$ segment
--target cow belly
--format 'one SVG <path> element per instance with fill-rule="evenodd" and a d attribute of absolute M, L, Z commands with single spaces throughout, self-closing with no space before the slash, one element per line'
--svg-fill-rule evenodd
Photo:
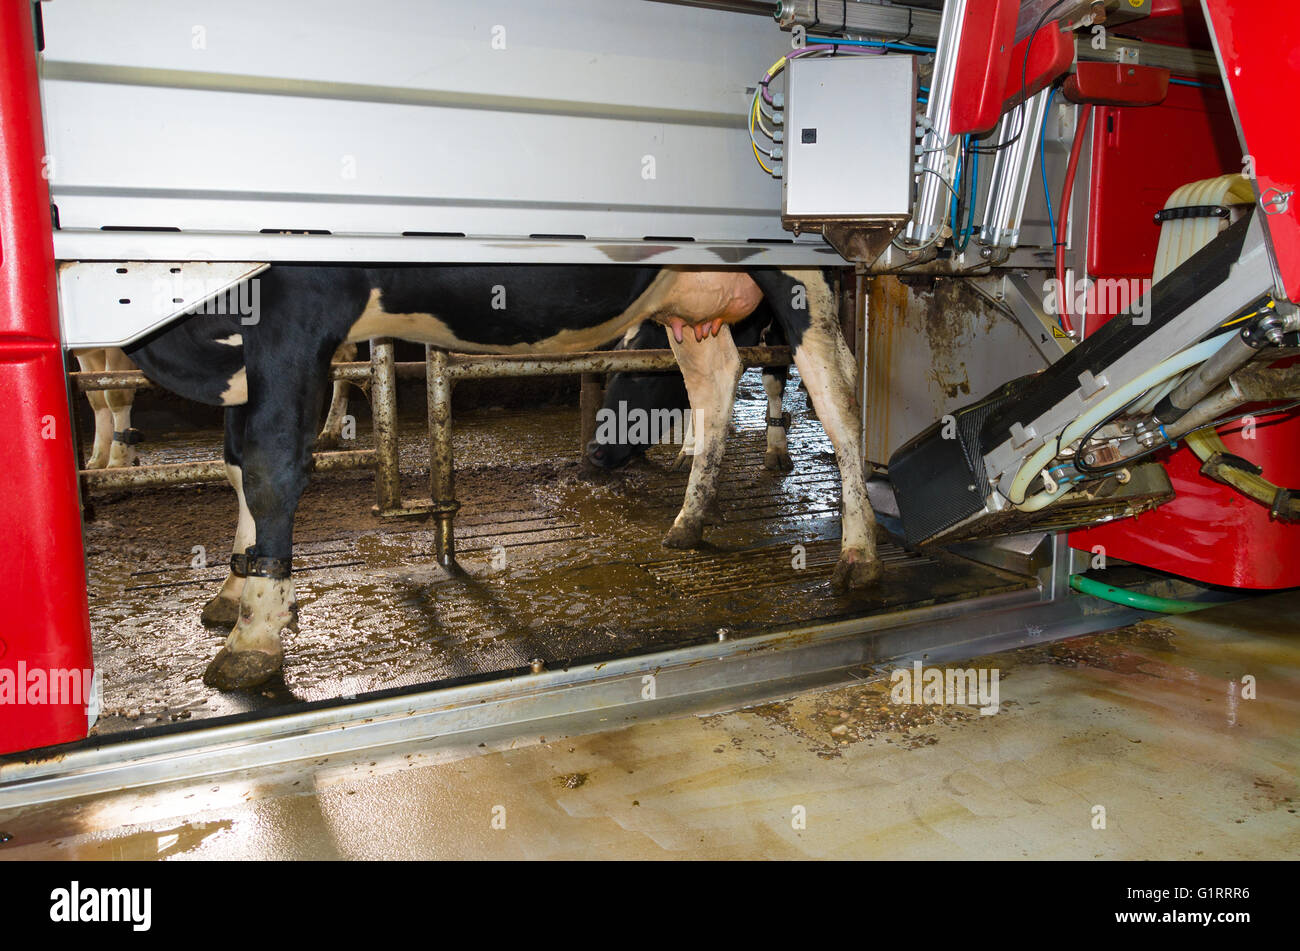
<path fill-rule="evenodd" d="M 356 342 L 376 337 L 393 337 L 459 352 L 503 354 L 557 353 L 596 350 L 621 336 L 641 319 L 636 305 L 604 322 L 585 328 L 564 328 L 539 341 L 496 345 L 470 339 L 458 334 L 442 319 L 431 313 L 391 313 L 384 309 L 381 290 L 373 289 L 363 315 L 349 329 L 347 341 Z M 509 310 L 503 310 L 499 319 L 504 322 L 510 321 Z"/>
<path fill-rule="evenodd" d="M 596 350 L 617 339 L 646 319 L 666 323 L 676 318 L 690 325 L 705 325 L 719 320 L 727 325 L 745 319 L 762 300 L 762 292 L 746 272 L 664 268 L 630 306 L 602 322 L 580 328 L 559 328 L 543 339 L 507 344 L 491 344 L 468 337 L 465 331 L 456 332 L 449 323 L 433 313 L 397 313 L 387 309 L 382 288 L 372 288 L 364 311 L 348 332 L 348 340 L 353 342 L 376 337 L 394 337 L 459 352 L 506 354 L 556 353 Z M 506 324 L 513 318 L 507 306 L 492 317 Z"/>

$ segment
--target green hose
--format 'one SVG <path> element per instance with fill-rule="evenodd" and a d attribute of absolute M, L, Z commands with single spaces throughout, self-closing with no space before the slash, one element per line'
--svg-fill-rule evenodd
<path fill-rule="evenodd" d="M 1079 574 L 1070 575 L 1070 587 L 1081 593 L 1114 603 L 1120 604 L 1147 611 L 1171 614 L 1180 614 L 1192 612 L 1215 606 L 1215 602 L 1197 602 L 1159 597 L 1106 584 Z"/>

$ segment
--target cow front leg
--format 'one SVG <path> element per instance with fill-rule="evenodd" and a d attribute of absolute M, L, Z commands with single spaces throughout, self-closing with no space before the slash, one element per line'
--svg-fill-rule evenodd
<path fill-rule="evenodd" d="M 783 409 L 783 396 L 788 374 L 788 367 L 764 367 L 762 373 L 763 386 L 767 397 L 765 468 L 772 471 L 792 471 L 793 464 L 788 451 L 787 431 L 792 418 Z"/>
<path fill-rule="evenodd" d="M 695 547 L 701 542 L 706 515 L 715 497 L 736 390 L 743 367 L 729 329 L 725 325 L 715 337 L 706 336 L 698 342 L 691 334 L 684 334 L 680 344 L 669 334 L 670 342 L 682 371 L 691 405 L 690 415 L 693 421 L 694 452 L 683 505 L 663 543 L 665 547 L 682 549 Z"/>
<path fill-rule="evenodd" d="M 754 270 L 751 275 L 762 288 L 793 348 L 793 356 L 815 411 L 834 448 L 841 477 L 842 551 L 831 580 L 836 588 L 856 589 L 868 586 L 879 579 L 883 571 L 875 546 L 875 519 L 866 492 L 859 406 L 856 396 L 857 364 L 841 333 L 834 294 L 820 269 L 781 271 Z"/>
<path fill-rule="evenodd" d="M 301 386 L 278 388 L 255 407 L 249 407 L 245 426 L 241 470 L 243 490 L 252 523 L 250 538 L 256 538 L 244 551 L 237 620 L 225 644 L 204 673 L 204 684 L 223 690 L 245 690 L 257 688 L 280 672 L 283 664 L 282 630 L 294 627 L 297 608 L 291 572 L 293 520 L 302 491 L 307 484 L 316 415 L 319 405 L 317 384 L 324 386 L 325 368 L 321 366 L 319 378 L 301 382 Z"/>

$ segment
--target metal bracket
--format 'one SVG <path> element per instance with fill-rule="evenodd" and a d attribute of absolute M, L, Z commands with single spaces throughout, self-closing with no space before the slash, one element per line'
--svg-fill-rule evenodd
<path fill-rule="evenodd" d="M 60 263 L 59 272 L 60 306 L 64 344 L 70 348 L 122 346 L 140 338 L 186 313 L 203 305 L 270 267 L 266 262 L 106 261 Z M 241 292 L 236 306 L 242 322 L 252 324 L 258 320 L 257 307 L 258 294 Z"/>
<path fill-rule="evenodd" d="M 1080 396 L 1083 401 L 1087 401 L 1108 387 L 1109 383 L 1105 373 L 1095 377 L 1091 371 L 1086 369 L 1077 377 L 1080 384 Z"/>
<path fill-rule="evenodd" d="M 1038 438 L 1037 434 L 1032 426 L 1026 427 L 1017 421 L 1010 428 L 1010 436 L 1013 449 L 1021 451 L 1034 444 L 1041 444 L 1042 440 Z"/>
<path fill-rule="evenodd" d="M 1049 365 L 1059 359 L 1066 351 L 1067 339 L 1058 337 L 1054 334 L 1055 321 L 1047 316 L 1041 305 L 1041 295 L 1035 293 L 1025 273 L 1011 273 L 1003 276 L 1001 280 L 986 286 L 986 281 L 972 279 L 969 284 L 1001 311 L 1010 315 L 1022 328 L 1035 348 Z"/>

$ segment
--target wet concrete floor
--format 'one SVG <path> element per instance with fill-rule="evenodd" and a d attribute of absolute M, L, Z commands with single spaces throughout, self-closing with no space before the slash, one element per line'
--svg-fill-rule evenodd
<path fill-rule="evenodd" d="M 317 474 L 303 499 L 296 521 L 295 570 L 301 630 L 287 636 L 284 678 L 254 696 L 223 694 L 203 686 L 200 676 L 226 633 L 202 627 L 198 615 L 225 575 L 235 516 L 233 491 L 221 484 L 93 495 L 95 518 L 87 527 L 89 590 L 97 667 L 104 679 L 104 710 L 95 732 L 104 733 L 465 677 L 479 677 L 522 668 L 538 657 L 551 667 L 715 638 L 720 627 L 736 638 L 813 619 L 855 616 L 1024 586 L 1025 580 L 942 555 L 923 557 L 886 547 L 887 580 L 871 592 L 845 596 L 832 592 L 828 580 L 839 549 L 839 481 L 830 444 L 792 378 L 785 401 L 795 420 L 789 435 L 793 472 L 769 472 L 762 467 L 766 402 L 756 369 L 742 379 L 715 524 L 706 533 L 707 548 L 693 552 L 668 551 L 659 544 L 682 500 L 686 474 L 669 470 L 678 446 L 653 446 L 645 460 L 610 474 L 580 467 L 578 413 L 571 405 L 474 410 L 456 418 L 458 556 L 469 576 L 449 579 L 435 564 L 429 522 L 373 517 L 373 477 L 369 472 Z M 218 457 L 220 433 L 181 428 L 150 432 L 142 454 L 147 463 Z M 428 497 L 424 406 L 407 399 L 403 408 L 402 464 L 407 498 Z M 366 449 L 370 436 L 363 422 L 355 446 Z"/>
<path fill-rule="evenodd" d="M 1248 859 L 1300 858 L 1300 592 L 1293 592 L 969 662 L 1000 671 L 1000 710 L 986 717 L 967 706 L 894 706 L 886 679 L 794 696 L 748 709 L 682 716 L 581 735 L 507 737 L 488 746 L 432 755 L 416 744 L 372 755 L 0 813 L 0 859 L 577 858 Z"/>

